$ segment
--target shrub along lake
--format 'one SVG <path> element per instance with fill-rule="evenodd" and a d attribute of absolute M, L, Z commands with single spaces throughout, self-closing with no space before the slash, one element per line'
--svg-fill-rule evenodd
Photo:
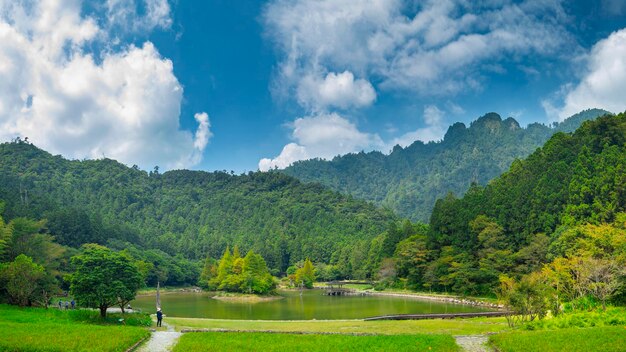
<path fill-rule="evenodd" d="M 357 319 L 381 315 L 400 314 L 457 313 L 487 311 L 487 309 L 478 307 L 412 298 L 367 295 L 363 296 L 326 296 L 323 290 L 304 290 L 301 296 L 299 291 L 279 291 L 279 295 L 285 298 L 255 303 L 224 301 L 211 298 L 212 294 L 208 293 L 161 293 L 161 303 L 165 315 L 175 317 L 251 320 L 309 320 L 313 319 L 322 320 Z M 133 308 L 138 308 L 145 312 L 151 312 L 155 310 L 155 294 L 139 296 L 132 303 Z"/>

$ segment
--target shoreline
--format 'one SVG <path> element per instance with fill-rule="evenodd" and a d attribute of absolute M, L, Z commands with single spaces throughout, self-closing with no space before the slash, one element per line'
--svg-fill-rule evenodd
<path fill-rule="evenodd" d="M 491 302 L 475 298 L 464 298 L 460 296 L 437 294 L 430 294 L 406 292 L 390 292 L 359 289 L 355 289 L 354 292 L 361 295 L 385 296 L 403 298 L 410 298 L 420 300 L 434 301 L 447 303 L 464 305 L 502 310 L 504 306 L 495 302 Z M 169 288 L 164 289 L 160 294 L 179 293 L 205 293 L 209 295 L 211 299 L 234 303 L 254 303 L 267 302 L 285 298 L 279 295 L 273 296 L 265 296 L 223 292 L 219 291 L 205 291 L 198 287 Z M 145 290 L 136 296 L 149 296 L 155 294 L 157 290 Z M 280 288 L 279 291 L 300 291 L 296 288 Z M 324 286 L 317 285 L 312 289 L 324 289 Z"/>
<path fill-rule="evenodd" d="M 408 298 L 412 298 L 422 300 L 426 300 L 444 302 L 448 303 L 490 308 L 503 309 L 503 305 L 496 303 L 479 300 L 476 299 L 464 298 L 457 296 L 447 296 L 427 295 L 416 293 L 415 294 L 409 293 L 402 293 L 388 292 L 364 290 L 357 290 L 356 292 L 368 295 Z"/>

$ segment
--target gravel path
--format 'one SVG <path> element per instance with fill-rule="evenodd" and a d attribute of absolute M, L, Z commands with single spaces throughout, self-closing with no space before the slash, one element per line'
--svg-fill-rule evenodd
<path fill-rule="evenodd" d="M 488 336 L 482 335 L 466 335 L 464 336 L 454 336 L 456 340 L 456 343 L 460 346 L 463 351 L 472 352 L 491 352 L 494 350 L 487 346 Z"/>
<path fill-rule="evenodd" d="M 167 352 L 172 350 L 181 334 L 180 332 L 176 332 L 172 327 L 164 323 L 163 325 L 167 326 L 167 331 L 154 331 L 151 336 L 147 343 L 146 343 L 137 350 L 139 352 Z"/>

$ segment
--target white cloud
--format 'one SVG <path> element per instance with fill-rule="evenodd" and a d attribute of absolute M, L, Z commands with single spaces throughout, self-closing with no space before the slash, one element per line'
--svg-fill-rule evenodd
<path fill-rule="evenodd" d="M 392 142 L 388 144 L 388 149 L 392 148 L 396 145 L 406 147 L 418 140 L 425 142 L 441 140 L 446 131 L 446 127 L 444 119 L 444 112 L 434 105 L 424 106 L 423 119 L 426 125 L 425 127 L 412 131 L 392 140 Z"/>
<path fill-rule="evenodd" d="M 149 32 L 156 28 L 166 29 L 170 28 L 172 23 L 170 6 L 167 0 L 106 0 L 107 26 L 120 28 L 125 31 L 134 32 Z M 143 9 L 141 15 L 138 10 L 140 5 Z"/>
<path fill-rule="evenodd" d="M 613 33 L 607 38 L 598 42 L 592 49 L 587 58 L 587 69 L 579 83 L 575 85 L 570 84 L 563 86 L 557 95 L 564 95 L 563 104 L 559 108 L 557 103 L 547 100 L 542 103 L 548 115 L 556 119 L 562 120 L 576 113 L 589 108 L 599 108 L 618 113 L 626 110 L 626 101 L 624 92 L 626 92 L 626 28 Z"/>
<path fill-rule="evenodd" d="M 363 150 L 369 150 L 382 147 L 384 144 L 378 135 L 359 131 L 355 124 L 336 113 L 330 113 L 298 118 L 293 122 L 291 138 L 295 143 L 286 144 L 279 156 L 272 159 L 264 158 L 259 163 L 259 169 L 263 172 L 275 167 L 283 168 L 298 160 L 317 158 L 329 159 L 335 156 Z"/>
<path fill-rule="evenodd" d="M 53 153 L 59 153 L 72 158 L 90 158 L 111 157 L 127 164 L 137 164 L 145 168 L 158 165 L 167 169 L 192 166 L 200 161 L 201 154 L 210 136 L 208 114 L 195 116 L 200 125 L 195 138 L 191 132 L 180 130 L 179 119 L 183 89 L 174 74 L 172 62 L 162 57 L 152 43 L 146 42 L 140 47 L 128 46 L 117 52 L 91 53 L 86 49 L 91 43 L 107 36 L 91 17 L 81 17 L 81 1 L 43 1 L 28 7 L 22 3 L 0 2 L 0 118 L 0 140 L 8 140 L 18 136 L 27 137 L 37 145 Z"/>
<path fill-rule="evenodd" d="M 367 80 L 359 79 L 355 80 L 351 71 L 347 71 L 337 74 L 332 72 L 327 74 L 323 79 L 314 75 L 309 75 L 302 78 L 297 89 L 298 100 L 303 106 L 307 106 L 313 110 L 323 110 L 329 107 L 334 107 L 344 109 L 352 107 L 363 107 L 372 104 L 376 98 L 376 93 L 373 87 Z"/>
<path fill-rule="evenodd" d="M 465 0 L 428 0 L 409 3 L 399 0 L 270 0 L 262 15 L 267 36 L 275 45 L 281 59 L 273 83 L 273 94 L 280 98 L 295 99 L 300 105 L 316 114 L 327 114 L 333 108 L 345 109 L 367 107 L 375 101 L 378 90 L 431 96 L 454 95 L 462 91 L 474 91 L 482 89 L 485 74 L 505 74 L 505 67 L 499 64 L 504 60 L 521 60 L 532 56 L 534 62 L 538 58 L 574 55 L 579 47 L 564 25 L 569 20 L 562 6 L 563 0 L 501 0 L 474 2 Z M 357 151 L 364 145 L 371 146 L 375 144 L 387 147 L 396 143 L 406 146 L 417 140 L 428 141 L 441 139 L 445 132 L 443 113 L 435 105 L 424 108 L 424 127 L 405 134 L 387 143 L 361 143 L 358 148 L 342 148 L 329 140 L 322 151 L 319 143 L 306 144 L 301 141 L 308 132 L 299 136 L 296 128 L 291 138 L 296 142 L 286 146 L 276 159 L 263 159 L 259 165 L 262 170 L 275 166 L 285 167 L 295 160 L 316 157 L 329 158 L 338 154 Z M 445 109 L 453 114 L 460 115 L 465 113 L 461 107 L 451 104 Z"/>
<path fill-rule="evenodd" d="M 504 58 L 528 56 L 546 56 L 571 54 L 577 47 L 575 41 L 565 28 L 566 16 L 560 0 L 543 0 L 472 2 L 464 0 L 428 0 L 411 6 L 398 0 L 275 0 L 267 5 L 263 15 L 268 35 L 283 56 L 275 86 L 280 88 L 278 93 L 289 95 L 307 76 L 322 72 L 335 72 L 350 71 L 365 80 L 379 83 L 377 88 L 414 91 L 424 94 L 453 94 L 467 88 L 474 89 L 480 88 L 481 70 L 479 63 L 496 63 Z"/>
<path fill-rule="evenodd" d="M 209 128 L 211 127 L 208 114 L 205 112 L 201 113 L 196 113 L 194 116 L 195 120 L 198 122 L 199 126 L 196 132 L 194 142 L 194 146 L 198 151 L 203 151 L 208 143 L 209 140 L 213 135 Z"/>
<path fill-rule="evenodd" d="M 259 163 L 259 170 L 263 171 L 267 171 L 271 169 L 277 168 L 282 169 L 287 167 L 296 161 L 310 159 L 311 157 L 307 151 L 307 148 L 296 143 L 289 143 L 284 147 L 279 155 L 275 159 L 265 158 L 261 159 Z"/>

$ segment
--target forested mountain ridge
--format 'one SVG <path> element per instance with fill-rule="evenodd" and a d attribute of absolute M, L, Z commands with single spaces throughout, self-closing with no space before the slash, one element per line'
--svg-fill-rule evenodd
<path fill-rule="evenodd" d="M 122 249 L 130 245 L 151 248 L 192 259 L 203 259 L 208 255 L 218 258 L 227 246 L 239 245 L 243 250 L 253 250 L 262 255 L 274 270 L 283 271 L 291 264 L 308 257 L 315 261 L 329 262 L 332 255 L 346 244 L 361 240 L 368 241 L 384 232 L 389 222 L 398 221 L 396 216 L 369 203 L 336 193 L 320 185 L 303 183 L 289 176 L 275 173 L 253 173 L 237 176 L 221 172 L 209 172 L 178 170 L 162 173 L 141 171 L 135 167 L 130 168 L 110 159 L 71 161 L 48 153 L 23 141 L 0 144 L 0 198 L 6 202 L 3 218 L 10 219 L 23 216 L 35 219 L 46 218 L 49 231 L 62 244 L 76 247 L 83 243 L 93 242 L 105 244 L 112 248 Z"/>
<path fill-rule="evenodd" d="M 396 146 L 388 156 L 378 151 L 366 153 L 350 154 L 334 158 L 330 161 L 315 159 L 297 162 L 280 172 L 297 178 L 305 182 L 318 182 L 340 192 L 390 208 L 403 217 L 426 222 L 437 199 L 444 197 L 449 192 L 459 195 L 464 194 L 472 183 L 484 184 L 505 171 L 515 159 L 525 157 L 542 145 L 556 132 L 572 132 L 583 122 L 609 113 L 603 110 L 593 109 L 584 111 L 550 127 L 536 123 L 522 129 L 514 118 L 502 119 L 498 114 L 489 113 L 473 122 L 468 128 L 462 123 L 456 123 L 450 126 L 442 141 L 425 143 L 418 141 L 405 148 Z"/>
<path fill-rule="evenodd" d="M 452 288 L 456 292 L 472 293 L 493 291 L 501 275 L 518 276 L 541 270 L 566 270 L 615 269 L 616 276 L 626 261 L 626 113 L 615 116 L 608 115 L 585 123 L 573 134 L 557 133 L 542 147 L 525 159 L 515 161 L 507 172 L 493 180 L 485 187 L 474 185 L 461 199 L 450 195 L 437 201 L 430 222 L 430 228 L 420 247 L 429 256 L 414 270 L 413 285 L 438 289 Z M 551 268 L 543 266 L 558 259 Z"/>
<path fill-rule="evenodd" d="M 573 134 L 557 133 L 542 147 L 526 159 L 515 161 L 507 172 L 492 181 L 485 187 L 473 186 L 464 197 L 458 199 L 451 195 L 437 202 L 430 221 L 432 238 L 441 246 L 452 245 L 469 248 L 476 245 L 476 238 L 468 237 L 470 221 L 480 214 L 491 217 L 502 227 L 508 243 L 517 247 L 527 242 L 530 235 L 537 233 L 552 233 L 561 225 L 569 225 L 586 222 L 597 223 L 614 221 L 616 213 L 626 211 L 626 114 L 602 117 L 595 121 L 586 123 Z"/>

